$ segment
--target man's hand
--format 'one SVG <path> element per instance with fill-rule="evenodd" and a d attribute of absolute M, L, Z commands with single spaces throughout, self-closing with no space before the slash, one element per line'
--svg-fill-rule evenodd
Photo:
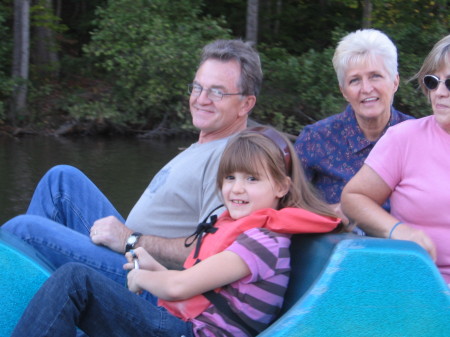
<path fill-rule="evenodd" d="M 185 238 L 166 238 L 149 235 L 144 235 L 139 239 L 138 246 L 143 248 L 148 252 L 161 264 L 172 269 L 182 269 L 183 264 L 193 246 L 187 248 L 184 246 Z M 91 229 L 90 236 L 93 243 L 105 246 L 119 253 L 125 253 L 126 242 L 129 237 L 134 231 L 127 227 L 114 216 L 109 216 L 95 221 Z"/>
<path fill-rule="evenodd" d="M 126 242 L 128 238 L 133 232 L 132 230 L 127 227 L 114 216 L 109 216 L 95 221 L 91 229 L 90 235 L 92 242 L 98 245 L 102 245 L 107 247 L 115 251 L 120 253 L 124 253 L 125 249 Z"/>

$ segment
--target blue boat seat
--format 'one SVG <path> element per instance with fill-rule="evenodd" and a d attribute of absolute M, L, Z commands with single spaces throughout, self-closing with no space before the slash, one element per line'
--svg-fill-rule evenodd
<path fill-rule="evenodd" d="M 292 264 L 291 278 L 282 312 L 279 318 L 267 329 L 258 335 L 263 337 L 300 336 L 315 337 L 330 336 L 361 337 L 431 336 L 436 337 L 450 335 L 450 292 L 438 270 L 425 251 L 415 243 L 410 242 L 362 237 L 350 234 L 324 234 L 322 235 L 297 235 L 293 237 L 291 248 Z M 3 269 L 0 283 L 2 315 L 0 315 L 0 336 L 9 336 L 30 299 L 54 269 L 29 246 L 0 229 L 0 253 Z"/>
<path fill-rule="evenodd" d="M 28 303 L 42 284 L 49 276 L 53 269 L 33 248 L 9 233 L 0 229 L 0 256 L 1 266 L 0 289 L 1 298 L 0 331 L 0 336 L 10 336 L 11 333 L 26 307 Z"/>
<path fill-rule="evenodd" d="M 300 235 L 293 237 L 291 249 L 292 259 L 292 273 L 282 314 L 271 326 L 258 336 L 264 337 L 299 336 L 318 337 L 325 336 L 344 337 L 417 336 L 450 336 L 450 291 L 432 260 L 420 246 L 412 242 L 364 237 L 348 234 L 327 234 L 323 235 Z"/>

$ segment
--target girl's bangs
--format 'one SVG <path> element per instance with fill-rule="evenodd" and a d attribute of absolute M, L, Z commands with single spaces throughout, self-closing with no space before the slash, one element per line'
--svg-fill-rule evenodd
<path fill-rule="evenodd" d="M 235 172 L 244 172 L 252 175 L 257 176 L 265 169 L 264 164 L 264 155 L 260 147 L 248 141 L 243 145 L 242 138 L 240 144 L 236 143 L 232 144 L 228 148 L 222 155 L 220 170 L 219 174 L 222 180 L 227 174 Z"/>

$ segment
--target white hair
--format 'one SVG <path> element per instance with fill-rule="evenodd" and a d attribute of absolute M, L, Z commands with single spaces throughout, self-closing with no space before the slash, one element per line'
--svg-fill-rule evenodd
<path fill-rule="evenodd" d="M 378 30 L 372 29 L 364 29 L 362 30 L 358 30 L 345 36 L 339 43 L 336 49 L 332 60 L 339 84 L 342 87 L 344 83 L 344 78 L 350 64 L 351 63 L 359 63 L 376 56 L 381 56 L 386 69 L 393 81 L 398 74 L 397 49 L 393 43 L 386 34 Z"/>

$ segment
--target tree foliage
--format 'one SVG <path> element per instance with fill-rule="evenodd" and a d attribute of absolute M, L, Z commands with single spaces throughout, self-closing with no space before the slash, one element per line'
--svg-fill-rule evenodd
<path fill-rule="evenodd" d="M 0 44 L 0 122 L 6 118 L 6 113 L 7 103 L 12 93 L 13 84 L 10 76 L 12 48 L 12 33 L 10 27 L 7 23 L 12 14 L 11 11 L 12 7 L 9 7 L 2 3 L 0 3 L 0 41 L 3 41 Z"/>
<path fill-rule="evenodd" d="M 54 29 L 60 46 L 61 66 L 61 79 L 57 82 L 46 82 L 38 78 L 31 78 L 29 103 L 35 110 L 34 120 L 42 119 L 46 110 L 80 120 L 106 120 L 112 123 L 151 129 L 161 126 L 186 128 L 191 125 L 188 110 L 186 87 L 194 75 L 201 47 L 212 40 L 226 37 L 245 38 L 247 2 L 236 0 L 181 0 L 177 1 L 155 0 L 54 0 L 55 14 L 62 19 L 58 24 L 68 26 L 66 31 Z M 253 115 L 258 121 L 271 124 L 296 135 L 303 125 L 342 111 L 346 103 L 341 95 L 331 61 L 337 43 L 342 36 L 363 26 L 363 22 L 383 31 L 395 42 L 399 52 L 399 69 L 402 82 L 393 102 L 397 109 L 417 117 L 430 114 L 429 104 L 413 83 L 407 81 L 419 68 L 425 56 L 436 41 L 449 33 L 449 16 L 446 0 L 258 0 L 258 49 L 261 54 L 264 76 L 263 89 Z M 0 0 L 0 115 L 0 121 L 4 120 L 7 104 L 12 87 L 9 77 L 11 64 L 12 24 L 11 12 L 12 0 Z"/>
<path fill-rule="evenodd" d="M 344 18 L 329 31 L 323 32 L 324 37 L 320 43 L 326 42 L 326 47 L 322 48 L 318 42 L 310 44 L 314 46 L 305 51 L 303 35 L 308 39 L 311 34 L 298 34 L 297 39 L 300 48 L 286 47 L 291 45 L 288 41 L 283 48 L 269 50 L 261 49 L 265 55 L 263 66 L 265 70 L 264 93 L 258 104 L 255 115 L 283 129 L 296 134 L 302 125 L 313 122 L 341 111 L 346 103 L 339 92 L 338 83 L 331 62 L 335 46 L 344 35 L 361 27 L 362 15 L 361 1 L 349 0 L 345 1 L 328 1 L 329 8 L 321 13 L 326 13 L 337 6 L 346 6 L 345 10 L 336 13 L 336 17 Z M 426 55 L 438 40 L 449 33 L 448 14 L 446 1 L 398 0 L 372 0 L 373 5 L 371 21 L 372 27 L 384 31 L 396 44 L 399 55 L 399 71 L 402 81 L 394 100 L 394 106 L 404 112 L 417 117 L 428 115 L 432 112 L 426 99 L 417 88 L 417 84 L 408 81 L 419 69 Z M 303 24 L 315 27 L 318 16 L 303 15 Z M 346 12 L 353 19 L 360 15 L 358 20 L 351 24 L 346 24 L 346 19 L 341 15 Z M 310 9 L 324 2 L 317 2 Z M 309 1 L 300 1 L 304 6 Z M 355 28 L 355 22 L 360 26 Z M 316 37 L 316 31 L 311 35 Z"/>
<path fill-rule="evenodd" d="M 399 55 L 399 72 L 402 80 L 398 91 L 395 97 L 395 104 L 397 108 L 418 117 L 429 115 L 431 112 L 431 108 L 429 104 L 418 88 L 417 83 L 412 83 L 408 81 L 419 69 L 425 57 L 437 41 L 449 33 L 449 16 L 447 8 L 446 1 L 393 0 L 383 1 L 374 1 L 376 5 L 374 8 L 374 27 L 384 31 L 388 34 L 397 46 Z"/>
<path fill-rule="evenodd" d="M 97 27 L 93 32 L 91 41 L 84 50 L 104 72 L 104 76 L 111 80 L 112 90 L 104 99 L 108 105 L 115 106 L 123 121 L 155 124 L 163 121 L 166 126 L 175 120 L 184 121 L 188 115 L 185 99 L 188 85 L 192 80 L 197 64 L 201 46 L 217 38 L 229 38 L 229 32 L 221 26 L 219 21 L 205 17 L 199 18 L 200 2 L 181 0 L 174 2 L 168 2 L 164 0 L 115 0 L 106 7 L 97 9 Z"/>

